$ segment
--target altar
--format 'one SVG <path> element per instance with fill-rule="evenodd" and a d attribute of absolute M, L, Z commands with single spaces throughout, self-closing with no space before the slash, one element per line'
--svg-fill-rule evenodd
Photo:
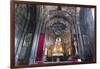
<path fill-rule="evenodd" d="M 48 53 L 44 55 L 47 55 L 47 60 L 48 58 L 47 62 L 48 60 L 53 61 L 57 61 L 59 58 L 59 61 L 66 61 L 68 56 L 71 56 L 72 54 L 72 50 L 71 37 L 71 33 L 70 32 L 66 32 L 64 33 L 60 36 L 51 37 L 50 33 L 49 35 L 46 35 L 46 39 L 49 39 L 45 41 L 48 41 L 46 42 L 46 46 L 47 50 L 44 50 Z"/>

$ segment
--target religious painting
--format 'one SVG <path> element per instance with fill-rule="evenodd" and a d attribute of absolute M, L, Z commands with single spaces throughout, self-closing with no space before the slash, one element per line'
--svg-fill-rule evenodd
<path fill-rule="evenodd" d="M 92 5 L 80 5 L 68 4 L 52 3 L 34 2 L 15 1 L 11 1 L 11 68 L 15 68 L 32 67 L 46 66 L 63 65 L 81 64 L 92 63 L 96 63 L 96 6 Z"/>

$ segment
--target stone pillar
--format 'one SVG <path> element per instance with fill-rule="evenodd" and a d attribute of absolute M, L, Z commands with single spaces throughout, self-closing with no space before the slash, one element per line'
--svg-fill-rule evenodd
<path fill-rule="evenodd" d="M 85 60 L 92 58 L 92 52 L 93 44 L 93 40 L 94 34 L 93 36 L 94 32 L 93 33 L 94 29 L 93 18 L 91 8 L 81 8 L 80 11 L 80 22 L 79 26 L 80 24 L 80 29 L 83 42 L 84 47 L 83 45 L 84 50 L 84 54 Z"/>

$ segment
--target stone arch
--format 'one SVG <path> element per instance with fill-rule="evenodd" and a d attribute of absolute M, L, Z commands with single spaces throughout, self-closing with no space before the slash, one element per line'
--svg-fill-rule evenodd
<path fill-rule="evenodd" d="M 67 34 L 70 34 L 70 42 L 72 42 L 72 35 L 70 33 L 72 33 L 72 28 L 71 28 L 73 24 L 73 21 L 72 21 L 73 20 L 70 15 L 69 16 L 63 15 L 63 14 L 54 14 L 54 15 L 48 15 L 44 21 L 44 26 L 47 31 L 47 28 L 48 28 L 54 24 L 58 22 L 63 24 L 63 25 L 66 25 L 67 27 L 70 27 L 68 29 L 70 31 L 70 33 L 68 32 L 65 33 L 63 36 Z M 70 47 L 72 47 L 72 44 L 70 44 Z M 67 51 L 64 51 L 67 52 Z M 67 36 L 66 37 L 67 38 Z M 66 48 L 67 49 L 67 47 Z M 69 39 L 69 38 L 68 38 Z M 67 40 L 67 39 L 66 39 Z"/>

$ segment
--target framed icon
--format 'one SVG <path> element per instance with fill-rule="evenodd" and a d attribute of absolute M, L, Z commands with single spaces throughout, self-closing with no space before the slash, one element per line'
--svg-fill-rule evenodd
<path fill-rule="evenodd" d="M 55 3 L 37 2 L 19 1 L 11 1 L 11 68 L 15 68 L 32 67 L 50 66 L 61 65 L 68 65 L 79 64 L 96 63 L 96 6 L 94 5 L 87 5 L 69 4 Z"/>

